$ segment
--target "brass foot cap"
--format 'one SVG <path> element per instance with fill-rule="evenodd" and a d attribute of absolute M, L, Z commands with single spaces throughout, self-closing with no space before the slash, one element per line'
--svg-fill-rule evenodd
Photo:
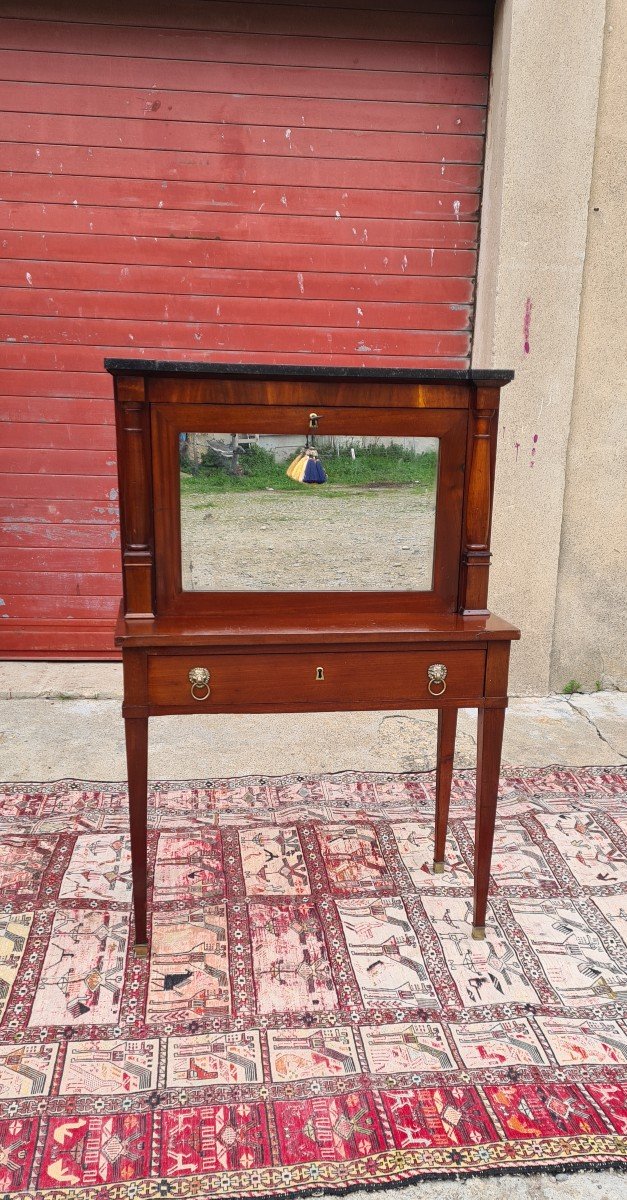
<path fill-rule="evenodd" d="M 485 927 L 479 926 L 473 926 L 472 933 L 472 940 L 485 940 L 486 934 Z"/>
<path fill-rule="evenodd" d="M 148 958 L 148 948 L 147 944 L 136 943 L 134 947 L 134 952 L 136 957 L 141 958 Z"/>
<path fill-rule="evenodd" d="M 434 860 L 433 867 L 433 874 L 439 874 L 444 873 L 445 869 L 445 862 L 435 862 Z"/>

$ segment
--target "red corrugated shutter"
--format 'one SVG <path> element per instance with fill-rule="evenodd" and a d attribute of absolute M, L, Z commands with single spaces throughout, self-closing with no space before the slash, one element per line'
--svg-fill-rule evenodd
<path fill-rule="evenodd" d="M 277 4 L 93 0 L 87 3 L 4 4 L 0 23 L 1 217 L 3 256 L 0 457 L 3 578 L 0 630 L 3 651 L 24 656 L 108 654 L 120 586 L 111 380 L 101 367 L 104 355 L 186 358 L 233 362 L 465 367 L 469 357 L 491 35 L 491 4 L 478 0 L 394 0 L 390 10 L 372 0 Z"/>

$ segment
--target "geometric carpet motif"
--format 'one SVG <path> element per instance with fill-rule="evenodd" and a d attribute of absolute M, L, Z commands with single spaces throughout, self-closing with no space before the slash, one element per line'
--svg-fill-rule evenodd
<path fill-rule="evenodd" d="M 501 781 L 486 941 L 471 941 L 474 775 L 463 771 L 454 777 L 446 870 L 433 875 L 434 776 L 338 775 L 321 778 L 219 780 L 153 786 L 149 800 L 152 941 L 150 961 L 133 958 L 127 796 L 120 786 L 75 783 L 5 786 L 0 797 L 0 1192 L 50 1200 L 137 1200 L 303 1194 L 446 1176 L 627 1165 L 627 769 L 509 771 Z"/>

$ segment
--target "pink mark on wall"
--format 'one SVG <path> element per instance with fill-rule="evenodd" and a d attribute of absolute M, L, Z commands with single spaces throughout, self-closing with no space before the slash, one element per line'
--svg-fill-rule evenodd
<path fill-rule="evenodd" d="M 530 330 L 532 307 L 532 302 L 529 296 L 526 300 L 523 326 L 524 344 L 524 351 L 525 355 L 530 354 Z"/>
<path fill-rule="evenodd" d="M 531 455 L 530 462 L 530 466 L 533 467 L 536 453 L 536 447 L 538 440 L 538 435 L 537 433 L 533 435 L 532 442 Z"/>

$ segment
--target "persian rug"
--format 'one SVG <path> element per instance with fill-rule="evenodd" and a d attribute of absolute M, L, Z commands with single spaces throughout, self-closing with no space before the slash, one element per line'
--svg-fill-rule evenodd
<path fill-rule="evenodd" d="M 432 875 L 434 775 L 224 780 L 155 786 L 150 795 L 150 857 L 154 878 L 151 961 L 136 960 L 130 950 L 130 869 L 126 792 L 119 786 L 68 782 L 4 787 L 0 801 L 0 1192 L 58 1200 L 113 1200 L 294 1195 L 441 1177 L 529 1170 L 556 1171 L 627 1164 L 627 772 L 613 768 L 510 773 L 502 777 L 487 940 L 470 940 L 474 775 L 466 771 L 455 776 L 446 872 Z"/>

